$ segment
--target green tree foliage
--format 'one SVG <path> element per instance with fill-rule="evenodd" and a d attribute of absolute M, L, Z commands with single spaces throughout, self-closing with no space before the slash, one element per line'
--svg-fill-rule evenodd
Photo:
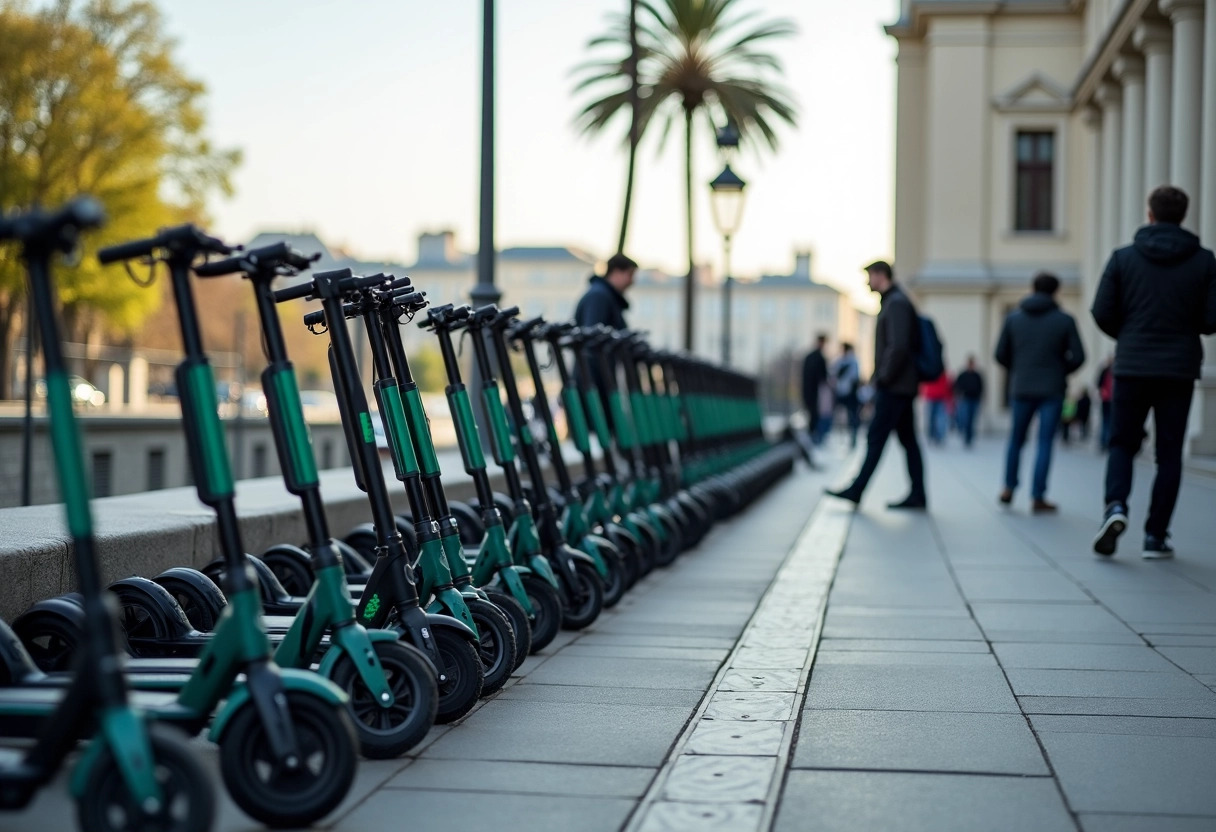
<path fill-rule="evenodd" d="M 638 0 L 637 33 L 638 55 L 638 107 L 636 133 L 641 138 L 654 122 L 661 126 L 663 143 L 677 121 L 683 121 L 685 143 L 686 227 L 689 268 L 686 314 L 691 311 L 693 260 L 693 183 L 692 154 L 694 123 L 700 116 L 710 131 L 728 120 L 736 125 L 742 143 L 762 143 L 772 150 L 778 146 L 777 122 L 796 125 L 797 115 L 792 98 L 779 81 L 781 66 L 777 58 L 763 49 L 767 41 L 796 33 L 793 23 L 785 18 L 756 22 L 757 13 L 741 10 L 745 0 Z M 584 133 L 599 134 L 622 115 L 630 116 L 630 30 L 628 13 L 611 14 L 607 33 L 589 40 L 588 49 L 604 51 L 608 57 L 587 62 L 575 68 L 582 76 L 575 91 L 593 90 L 597 96 L 580 110 L 575 123 Z M 691 321 L 685 321 L 685 338 L 691 342 Z"/>
<path fill-rule="evenodd" d="M 187 77 L 172 57 L 173 42 L 166 36 L 160 14 L 152 3 L 116 0 L 58 1 L 46 8 L 33 8 L 19 0 L 0 0 L 0 211 L 36 204 L 55 205 L 79 193 L 89 193 L 103 202 L 109 219 L 103 231 L 89 236 L 80 261 L 57 270 L 57 286 L 69 337 L 80 340 L 103 329 L 129 334 L 158 307 L 162 293 L 141 289 L 115 269 L 101 270 L 92 254 L 98 246 L 149 234 L 161 226 L 201 217 L 205 196 L 215 190 L 230 193 L 230 173 L 239 162 L 239 152 L 215 150 L 204 135 L 203 85 Z M 16 325 L 24 305 L 23 273 L 11 247 L 0 250 L 0 398 L 6 397 Z"/>

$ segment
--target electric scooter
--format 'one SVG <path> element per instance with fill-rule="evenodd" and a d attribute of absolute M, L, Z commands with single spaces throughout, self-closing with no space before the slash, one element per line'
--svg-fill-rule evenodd
<path fill-rule="evenodd" d="M 355 361 L 354 350 L 343 312 L 344 303 L 358 300 L 360 292 L 383 285 L 383 277 L 356 278 L 348 268 L 313 274 L 312 280 L 274 293 L 276 303 L 305 298 L 322 300 L 330 345 L 329 356 L 339 408 L 358 486 L 368 494 L 378 544 L 376 561 L 366 587 L 357 602 L 356 619 L 369 628 L 391 627 L 410 643 L 422 650 L 436 668 L 440 697 L 437 716 L 439 722 L 452 722 L 470 711 L 481 694 L 484 672 L 476 647 L 477 637 L 471 628 L 449 616 L 428 614 L 420 605 L 406 546 L 397 526 L 377 447 L 369 407 Z"/>
<path fill-rule="evenodd" d="M 92 738 L 73 768 L 69 788 L 76 803 L 77 820 L 83 832 L 132 832 L 153 827 L 173 832 L 206 832 L 213 824 L 215 796 L 211 780 L 178 733 L 167 726 L 149 723 L 131 703 L 121 669 L 112 600 L 102 593 L 80 434 L 76 423 L 58 323 L 50 265 L 53 254 L 75 252 L 81 232 L 101 225 L 104 218 L 100 204 L 82 197 L 53 212 L 37 210 L 0 219 L 0 240 L 20 243 L 34 305 L 35 321 L 42 337 L 52 448 L 70 534 L 87 635 L 70 683 L 57 689 L 25 686 L 28 679 L 41 676 L 11 630 L 0 621 L 0 645 L 6 677 L 0 690 L 0 719 L 44 717 L 37 739 L 14 763 L 0 765 L 0 810 L 9 811 L 25 808 L 39 789 L 48 784 L 83 735 Z"/>

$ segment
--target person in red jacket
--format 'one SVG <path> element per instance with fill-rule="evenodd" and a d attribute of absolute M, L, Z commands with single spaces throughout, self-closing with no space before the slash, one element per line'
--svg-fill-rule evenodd
<path fill-rule="evenodd" d="M 929 441 L 936 446 L 944 443 L 947 434 L 949 419 L 949 409 L 952 401 L 953 389 L 952 378 L 948 372 L 943 372 L 936 380 L 921 384 L 921 393 L 927 404 L 928 414 L 927 418 Z"/>

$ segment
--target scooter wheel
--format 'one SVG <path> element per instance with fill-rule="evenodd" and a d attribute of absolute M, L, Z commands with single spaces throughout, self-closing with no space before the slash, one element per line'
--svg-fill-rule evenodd
<path fill-rule="evenodd" d="M 620 550 L 607 537 L 595 536 L 593 541 L 596 546 L 598 554 L 605 564 L 607 577 L 600 576 L 603 584 L 603 608 L 610 608 L 616 605 L 624 595 L 627 587 L 627 573 Z"/>
<path fill-rule="evenodd" d="M 68 671 L 72 668 L 74 655 L 82 637 L 84 626 L 83 610 L 65 596 L 40 601 L 13 621 L 12 628 L 38 668 L 44 672 Z"/>
<path fill-rule="evenodd" d="M 617 549 L 619 553 L 624 574 L 624 583 L 626 591 L 632 587 L 640 577 L 641 571 L 641 556 L 640 551 L 641 545 L 637 537 L 622 526 L 611 524 L 604 529 L 605 534 Z"/>
<path fill-rule="evenodd" d="M 468 504 L 460 501 L 452 501 L 449 506 L 449 510 L 457 522 L 462 544 L 466 546 L 478 546 L 481 542 L 485 535 L 485 528 L 478 511 Z"/>
<path fill-rule="evenodd" d="M 669 515 L 658 518 L 663 524 L 663 533 L 656 561 L 656 566 L 666 567 L 672 564 L 684 548 L 682 529 L 678 522 Z"/>
<path fill-rule="evenodd" d="M 227 603 L 226 598 L 221 590 L 212 579 L 195 569 L 183 567 L 172 567 L 154 578 L 154 582 L 165 588 L 173 597 L 181 608 L 192 626 L 200 632 L 210 632 L 214 629 Z"/>
<path fill-rule="evenodd" d="M 481 694 L 484 677 L 483 666 L 475 643 L 453 630 L 441 628 L 432 628 L 432 635 L 443 664 L 442 677 L 438 680 L 439 700 L 436 723 L 446 724 L 463 717 L 474 707 Z"/>
<path fill-rule="evenodd" d="M 577 584 L 575 588 L 576 600 L 575 605 L 566 609 L 562 621 L 563 628 L 570 630 L 579 630 L 588 626 L 596 620 L 603 608 L 604 598 L 603 583 L 593 564 L 578 559 L 574 565 Z"/>
<path fill-rule="evenodd" d="M 77 805 L 78 827 L 91 832 L 126 832 L 137 829 L 155 829 L 164 832 L 208 832 L 212 827 L 216 798 L 212 779 L 178 733 L 165 725 L 147 724 L 156 780 L 164 801 L 157 812 L 149 814 L 136 804 L 109 747 L 95 760 Z"/>
<path fill-rule="evenodd" d="M 378 703 L 362 680 L 351 656 L 344 652 L 333 668 L 331 679 L 351 697 L 347 707 L 352 715 L 361 752 L 364 757 L 371 759 L 388 759 L 397 757 L 414 747 L 423 739 L 435 721 L 439 697 L 434 671 L 424 654 L 413 646 L 402 642 L 377 642 L 373 645 L 394 699 L 393 707 L 385 708 Z"/>
<path fill-rule="evenodd" d="M 516 639 L 510 623 L 505 613 L 491 602 L 479 599 L 468 599 L 466 603 L 478 631 L 479 641 L 477 648 L 483 669 L 482 697 L 498 691 L 509 678 L 515 667 Z"/>
<path fill-rule="evenodd" d="M 301 755 L 300 766 L 293 771 L 281 766 L 273 752 L 258 710 L 252 701 L 246 702 L 231 719 L 220 743 L 220 764 L 222 776 L 231 797 L 246 814 L 265 825 L 276 828 L 308 826 L 335 809 L 347 794 L 353 781 L 357 760 L 355 729 L 346 709 L 331 704 L 312 694 L 297 690 L 286 692 L 287 708 Z"/>
<path fill-rule="evenodd" d="M 306 596 L 315 582 L 315 577 L 310 564 L 299 552 L 277 550 L 273 548 L 262 553 L 261 558 L 290 596 Z"/>
<path fill-rule="evenodd" d="M 510 622 L 515 639 L 516 648 L 512 671 L 517 670 L 527 658 L 532 649 L 532 639 L 531 626 L 525 609 L 514 597 L 506 593 L 493 589 L 487 589 L 486 593 L 489 600 L 505 614 Z"/>
<path fill-rule="evenodd" d="M 531 653 L 536 653 L 550 644 L 560 630 L 563 616 L 563 604 L 557 591 L 548 581 L 534 575 L 523 575 L 521 580 L 533 611 L 529 621 L 532 633 Z"/>

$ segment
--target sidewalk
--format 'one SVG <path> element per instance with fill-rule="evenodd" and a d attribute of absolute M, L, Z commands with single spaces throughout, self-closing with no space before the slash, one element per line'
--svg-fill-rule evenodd
<path fill-rule="evenodd" d="M 895 514 L 882 506 L 904 492 L 903 456 L 892 446 L 859 512 L 819 494 L 845 474 L 799 471 L 668 569 L 649 577 L 587 631 L 566 634 L 523 665 L 512 683 L 458 725 L 435 729 L 411 759 L 361 763 L 355 790 L 323 828 L 363 832 L 366 828 L 548 830 L 964 830 L 1216 830 L 1216 548 L 1211 545 L 1216 479 L 1189 477 L 1175 524 L 1176 561 L 1143 562 L 1138 531 L 1149 480 L 1139 471 L 1131 529 L 1114 561 L 1098 561 L 1088 549 L 1099 511 L 1102 460 L 1087 451 L 1058 453 L 1051 496 L 1063 505 L 1058 517 L 1029 517 L 1024 494 L 1011 512 L 996 506 L 1001 450 L 994 440 L 967 452 L 953 446 L 928 452 L 931 514 Z M 27 813 L 0 816 L 5 832 L 74 828 L 62 777 Z M 257 829 L 224 798 L 217 830 Z M 215 752 L 198 743 L 212 766 Z"/>

